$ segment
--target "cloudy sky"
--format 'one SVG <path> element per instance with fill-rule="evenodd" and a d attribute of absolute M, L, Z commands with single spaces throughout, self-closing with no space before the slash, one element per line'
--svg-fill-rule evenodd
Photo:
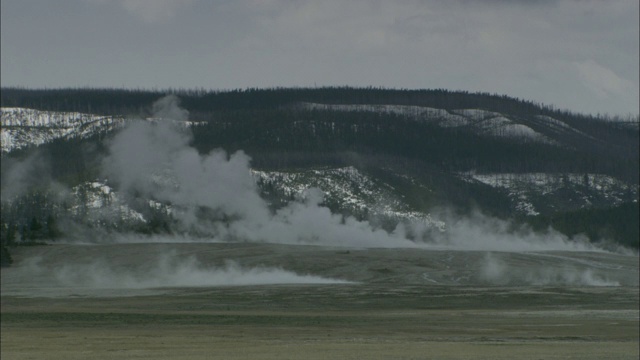
<path fill-rule="evenodd" d="M 632 0 L 281 0 L 1 0 L 1 86 L 46 87 L 91 87 L 232 89 L 252 87 L 341 85 L 404 88 L 440 88 L 505 94 L 584 113 L 635 114 L 639 113 L 639 1 Z"/>

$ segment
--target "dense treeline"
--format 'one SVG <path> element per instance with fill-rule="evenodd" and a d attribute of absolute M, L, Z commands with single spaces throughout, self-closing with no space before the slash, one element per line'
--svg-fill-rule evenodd
<path fill-rule="evenodd" d="M 254 167 L 275 169 L 326 166 L 361 165 L 365 158 L 367 163 L 396 168 L 399 173 L 427 169 L 418 173 L 473 171 L 488 173 L 590 173 L 607 174 L 633 184 L 638 184 L 638 131 L 612 126 L 608 122 L 566 115 L 567 123 L 572 123 L 575 128 L 591 129 L 597 138 L 569 132 L 558 139 L 569 146 L 561 147 L 518 139 L 482 136 L 462 129 L 442 127 L 396 114 L 350 111 L 307 110 L 280 106 L 295 101 L 311 101 L 329 103 L 397 103 L 459 108 L 472 107 L 524 113 L 513 117 L 541 132 L 549 131 L 535 121 L 533 114 L 549 111 L 535 104 L 506 97 L 439 90 L 407 90 L 323 88 L 318 89 L 254 89 L 225 92 L 179 91 L 183 107 L 190 111 L 190 116 L 207 122 L 193 128 L 193 145 L 204 153 L 220 147 L 230 152 L 242 149 L 252 157 Z M 120 114 L 129 110 L 143 116 L 150 111 L 150 105 L 166 91 L 94 89 L 29 90 L 21 89 L 5 89 L 2 93 L 3 105 L 83 111 L 98 110 Z M 42 152 L 49 159 L 53 179 L 71 185 L 100 177 L 100 158 L 105 155 L 110 134 L 98 134 L 88 139 L 58 139 L 44 147 Z M 17 151 L 12 156 L 25 156 L 29 151 Z"/>
<path fill-rule="evenodd" d="M 553 116 L 562 120 L 573 119 L 580 121 L 607 120 L 606 116 L 581 115 L 542 104 L 502 95 L 478 92 L 456 91 L 441 89 L 422 89 L 418 90 L 375 88 L 355 88 L 346 87 L 242 89 L 223 91 L 215 91 L 200 89 L 163 89 L 151 90 L 139 89 L 85 88 L 41 89 L 3 88 L 0 97 L 0 105 L 4 107 L 27 107 L 44 110 L 61 111 L 75 111 L 102 114 L 114 114 L 139 113 L 160 97 L 170 93 L 180 96 L 186 109 L 196 113 L 226 110 L 275 108 L 285 105 L 302 102 L 315 102 L 329 104 L 379 104 L 412 105 L 446 109 L 481 109 L 522 116 L 541 115 Z M 627 120 L 637 122 L 637 116 L 629 115 Z"/>
<path fill-rule="evenodd" d="M 33 208 L 25 213 L 20 211 L 13 213 L 3 202 L 2 210 L 3 216 L 0 222 L 0 266 L 3 267 L 11 265 L 13 260 L 10 254 L 9 249 L 16 246 L 35 245 L 43 244 L 42 241 L 49 240 L 54 240 L 58 238 L 62 235 L 58 228 L 57 221 L 54 215 L 54 211 L 48 211 L 40 209 L 36 210 Z M 39 199 L 43 202 L 34 203 L 35 206 L 42 205 L 48 205 L 52 203 Z M 40 218 L 31 214 L 42 214 L 46 214 L 45 218 Z M 22 216 L 31 216 L 29 220 L 24 219 Z M 10 214 L 8 220 L 4 214 Z"/>
<path fill-rule="evenodd" d="M 184 106 L 192 111 L 203 112 L 222 110 L 255 109 L 274 108 L 284 105 L 300 102 L 315 102 L 333 104 L 383 104 L 414 105 L 441 108 L 475 108 L 513 113 L 530 114 L 540 114 L 553 110 L 534 103 L 505 96 L 492 95 L 488 93 L 471 93 L 462 91 L 434 90 L 400 90 L 377 88 L 325 87 L 321 88 L 283 88 L 216 91 L 173 89 L 153 90 L 131 89 L 89 89 L 85 88 L 67 89 L 46 89 L 38 90 L 14 88 L 3 88 L 0 103 L 4 107 L 30 107 L 43 110 L 66 111 L 76 111 L 108 114 L 121 113 L 123 109 L 137 110 L 147 106 L 159 97 L 169 93 L 174 93 L 182 98 Z"/>
<path fill-rule="evenodd" d="M 551 156 L 559 160 L 549 162 L 547 171 L 588 171 L 610 174 L 638 184 L 637 172 L 639 135 L 638 128 L 629 128 L 620 118 L 612 119 L 606 117 L 576 114 L 529 101 L 487 93 L 474 93 L 438 89 L 426 90 L 402 90 L 375 88 L 326 87 L 322 88 L 284 88 L 217 91 L 174 89 L 153 90 L 133 89 L 49 89 L 37 90 L 13 88 L 3 88 L 0 97 L 0 105 L 10 107 L 23 107 L 56 111 L 74 111 L 110 115 L 150 116 L 150 104 L 168 93 L 180 95 L 182 106 L 189 111 L 191 120 L 210 122 L 212 126 L 202 131 L 196 142 L 214 143 L 223 137 L 215 135 L 222 125 L 226 137 L 231 135 L 231 140 L 219 143 L 226 146 L 233 142 L 238 148 L 260 147 L 254 139 L 270 146 L 269 150 L 304 151 L 313 148 L 315 152 L 348 148 L 355 132 L 340 126 L 352 120 L 351 127 L 357 127 L 358 150 L 366 151 L 386 144 L 386 148 L 395 147 L 394 151 L 406 154 L 415 150 L 417 133 L 421 135 L 425 150 L 429 147 L 431 155 L 439 140 L 451 151 L 435 151 L 449 156 L 445 161 L 454 168 L 476 166 L 465 152 L 486 148 L 478 157 L 498 155 L 515 157 L 524 151 L 528 144 L 514 151 L 497 140 L 490 141 L 459 132 L 446 131 L 432 126 L 425 134 L 421 126 L 399 116 L 367 114 L 349 115 L 326 112 L 291 112 L 291 105 L 302 102 L 312 102 L 328 104 L 387 104 L 424 106 L 442 109 L 481 109 L 505 114 L 548 136 L 561 136 L 561 142 L 575 150 L 574 154 L 563 155 L 557 152 Z M 537 116 L 550 116 L 580 131 L 557 134 L 555 129 L 546 128 Z M 545 163 L 550 155 L 548 149 L 535 145 L 525 162 Z M 497 158 L 488 170 L 499 172 L 503 158 Z M 285 129 L 293 120 L 303 124 L 296 129 Z M 383 129 L 396 137 L 380 139 Z M 398 141 L 397 136 L 410 136 L 409 141 Z M 327 133 L 326 124 L 339 127 Z M 538 165 L 526 163 L 521 166 L 534 169 Z M 625 120 L 638 122 L 638 118 L 631 115 Z M 576 165 L 566 158 L 576 159 Z M 279 134 L 284 129 L 288 134 Z M 423 151 L 422 155 L 431 156 Z M 480 167 L 485 166 L 481 160 Z"/>
<path fill-rule="evenodd" d="M 253 156 L 255 165 L 262 167 L 280 167 L 286 164 L 288 154 L 312 153 L 317 154 L 353 152 L 365 156 L 387 155 L 418 160 L 448 171 L 511 172 L 550 172 L 607 173 L 630 177 L 628 160 L 619 160 L 538 143 L 496 138 L 490 139 L 470 132 L 444 128 L 428 123 L 412 121 L 400 115 L 357 112 L 320 111 L 263 110 L 259 111 L 234 111 L 218 113 L 214 120 L 194 129 L 194 144 L 202 153 L 221 146 L 229 151 L 243 150 Z"/>
<path fill-rule="evenodd" d="M 4 267 L 9 266 L 13 263 L 13 260 L 11 255 L 9 251 L 5 245 L 0 245 L 0 267 Z"/>
<path fill-rule="evenodd" d="M 390 157 L 409 160 L 411 167 L 429 167 L 439 171 L 456 172 L 475 171 L 483 173 L 594 173 L 607 174 L 632 183 L 637 183 L 638 159 L 634 152 L 626 156 L 613 156 L 609 153 L 601 153 L 561 147 L 531 141 L 482 136 L 472 132 L 440 127 L 432 123 L 414 121 L 400 115 L 357 112 L 281 109 L 220 111 L 206 124 L 193 127 L 193 144 L 202 154 L 220 147 L 231 153 L 241 149 L 251 156 L 255 167 L 275 169 L 315 166 L 358 165 L 359 161 L 348 153 L 371 159 Z M 110 135 L 98 134 L 88 138 L 58 139 L 44 146 L 41 152 L 51 164 L 51 176 L 56 180 L 71 185 L 100 177 L 100 158 L 106 154 Z M 12 157 L 25 157 L 29 150 L 13 152 Z"/>
<path fill-rule="evenodd" d="M 593 241 L 612 241 L 627 247 L 636 249 L 640 249 L 640 205 L 636 202 L 628 202 L 612 208 L 599 209 L 595 208 L 578 210 L 569 212 L 561 212 L 554 214 L 529 218 L 529 222 L 538 230 L 543 230 L 546 228 L 551 227 L 569 236 L 574 236 L 580 234 L 585 235 Z"/>
<path fill-rule="evenodd" d="M 3 201 L 1 205 L 2 217 L 0 221 L 0 243 L 4 246 L 14 246 L 20 244 L 30 244 L 37 243 L 44 240 L 51 240 L 60 237 L 61 233 L 58 224 L 57 216 L 61 215 L 65 210 L 66 205 L 63 200 L 59 199 L 61 195 L 46 189 L 39 190 L 31 190 L 24 194 L 13 198 L 9 201 Z"/>
<path fill-rule="evenodd" d="M 617 119 L 577 114 L 528 101 L 485 93 L 439 90 L 402 90 L 371 88 L 332 87 L 328 88 L 287 88 L 222 91 L 168 89 L 159 90 L 125 89 L 50 89 L 39 90 L 3 88 L 0 94 L 0 105 L 4 107 L 22 107 L 55 111 L 74 111 L 98 114 L 151 116 L 151 104 L 169 92 L 179 95 L 182 107 L 189 111 L 191 120 L 204 122 L 193 128 L 193 144 L 202 154 L 221 147 L 230 153 L 241 149 L 252 157 L 252 166 L 265 169 L 306 168 L 316 166 L 353 166 L 382 178 L 391 172 L 410 175 L 436 191 L 428 192 L 400 184 L 397 188 L 421 210 L 447 203 L 468 210 L 476 206 L 491 215 L 510 217 L 509 198 L 488 186 L 464 183 L 451 173 L 474 171 L 482 173 L 554 173 L 605 174 L 638 185 L 638 130 Z M 396 114 L 356 111 L 305 110 L 294 105 L 302 102 L 333 104 L 387 104 L 424 106 L 448 110 L 459 109 L 479 109 L 501 113 L 563 144 L 562 146 L 506 137 L 486 136 L 459 128 L 443 128 L 434 123 Z M 569 235 L 583 232 L 593 239 L 607 237 L 629 246 L 637 247 L 638 216 L 637 203 L 612 209 L 543 214 L 532 222 L 540 229 L 550 225 Z M 100 177 L 101 158 L 107 154 L 111 134 L 101 133 L 88 138 L 59 139 L 41 147 L 41 153 L 51 165 L 51 179 L 70 187 Z M 19 201 L 3 205 L 2 227 L 3 265 L 7 262 L 4 246 L 12 246 L 17 240 L 35 242 L 60 236 L 54 202 L 36 189 Z M 159 214 L 145 214 L 151 223 L 137 226 L 134 230 L 145 233 L 171 232 L 171 219 Z M 578 131 L 563 133 L 549 127 L 538 116 L 550 116 Z M 12 152 L 10 158 L 27 158 L 30 149 Z M 627 121 L 639 120 L 630 116 Z"/>

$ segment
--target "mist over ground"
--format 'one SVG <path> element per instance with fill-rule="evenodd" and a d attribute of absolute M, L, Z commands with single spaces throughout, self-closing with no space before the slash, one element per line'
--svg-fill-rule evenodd
<path fill-rule="evenodd" d="M 20 247 L 15 251 L 16 265 L 2 270 L 2 296 L 51 297 L 77 296 L 106 297 L 172 293 L 176 291 L 194 291 L 214 287 L 306 285 L 325 287 L 340 291 L 337 287 L 358 287 L 377 286 L 392 289 L 401 289 L 407 287 L 465 288 L 482 287 L 521 287 L 533 291 L 551 287 L 637 288 L 639 282 L 637 257 L 603 252 L 544 252 L 530 253 L 447 250 L 431 250 L 408 248 L 367 248 L 360 249 L 337 247 L 259 243 L 154 243 L 82 245 L 76 244 L 58 244 L 54 246 Z"/>
<path fill-rule="evenodd" d="M 165 249 L 161 252 L 152 249 L 152 256 L 138 254 L 137 259 L 119 260 L 107 255 L 85 256 L 69 262 L 62 261 L 51 254 L 43 254 L 25 259 L 13 272 L 12 276 L 5 285 L 4 292 L 21 294 L 33 292 L 48 296 L 82 295 L 86 296 L 99 294 L 103 296 L 110 290 L 124 291 L 116 294 L 140 294 L 132 290 L 140 290 L 160 288 L 237 286 L 258 285 L 309 284 L 346 284 L 348 281 L 304 274 L 300 274 L 277 267 L 257 266 L 249 267 L 243 266 L 232 260 L 225 260 L 217 264 L 203 264 L 194 256 L 182 256 L 172 249 Z M 20 282 L 22 286 L 17 286 L 16 282 Z"/>

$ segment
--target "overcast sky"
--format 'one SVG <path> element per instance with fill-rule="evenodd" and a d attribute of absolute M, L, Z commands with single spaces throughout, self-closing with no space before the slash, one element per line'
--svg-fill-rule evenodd
<path fill-rule="evenodd" d="M 46 87 L 190 88 L 231 89 L 254 87 L 344 85 L 401 88 L 438 88 L 499 93 L 553 105 L 557 107 L 585 113 L 639 114 L 639 0 L 631 0 L 307 0 L 1 0 L 1 86 Z"/>

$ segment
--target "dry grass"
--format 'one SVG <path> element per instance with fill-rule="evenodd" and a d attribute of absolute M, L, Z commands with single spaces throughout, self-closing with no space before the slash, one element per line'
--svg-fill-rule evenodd
<path fill-rule="evenodd" d="M 340 359 L 639 359 L 638 287 L 615 287 L 465 286 L 429 286 L 412 282 L 415 276 L 342 285 L 278 285 L 157 289 L 151 292 L 132 291 L 124 296 L 73 296 L 56 290 L 55 297 L 44 297 L 37 289 L 43 279 L 13 278 L 12 271 L 2 271 L 3 289 L 1 301 L 1 359 Z M 382 264 L 405 264 L 393 267 L 394 273 L 428 265 L 429 258 L 440 259 L 444 253 L 421 257 L 399 251 L 351 252 L 355 259 L 351 263 L 340 254 L 340 269 L 362 278 L 373 277 Z M 330 266 L 336 254 L 335 250 L 315 251 L 306 250 L 308 269 Z M 280 261 L 299 255 L 299 248 L 267 247 L 250 251 L 265 259 L 279 257 Z M 235 248 L 219 256 L 226 257 L 230 252 L 249 253 Z M 34 296 L 22 296 L 31 286 Z M 294 264 L 304 271 L 302 261 Z M 367 266 L 374 270 L 362 272 Z"/>

